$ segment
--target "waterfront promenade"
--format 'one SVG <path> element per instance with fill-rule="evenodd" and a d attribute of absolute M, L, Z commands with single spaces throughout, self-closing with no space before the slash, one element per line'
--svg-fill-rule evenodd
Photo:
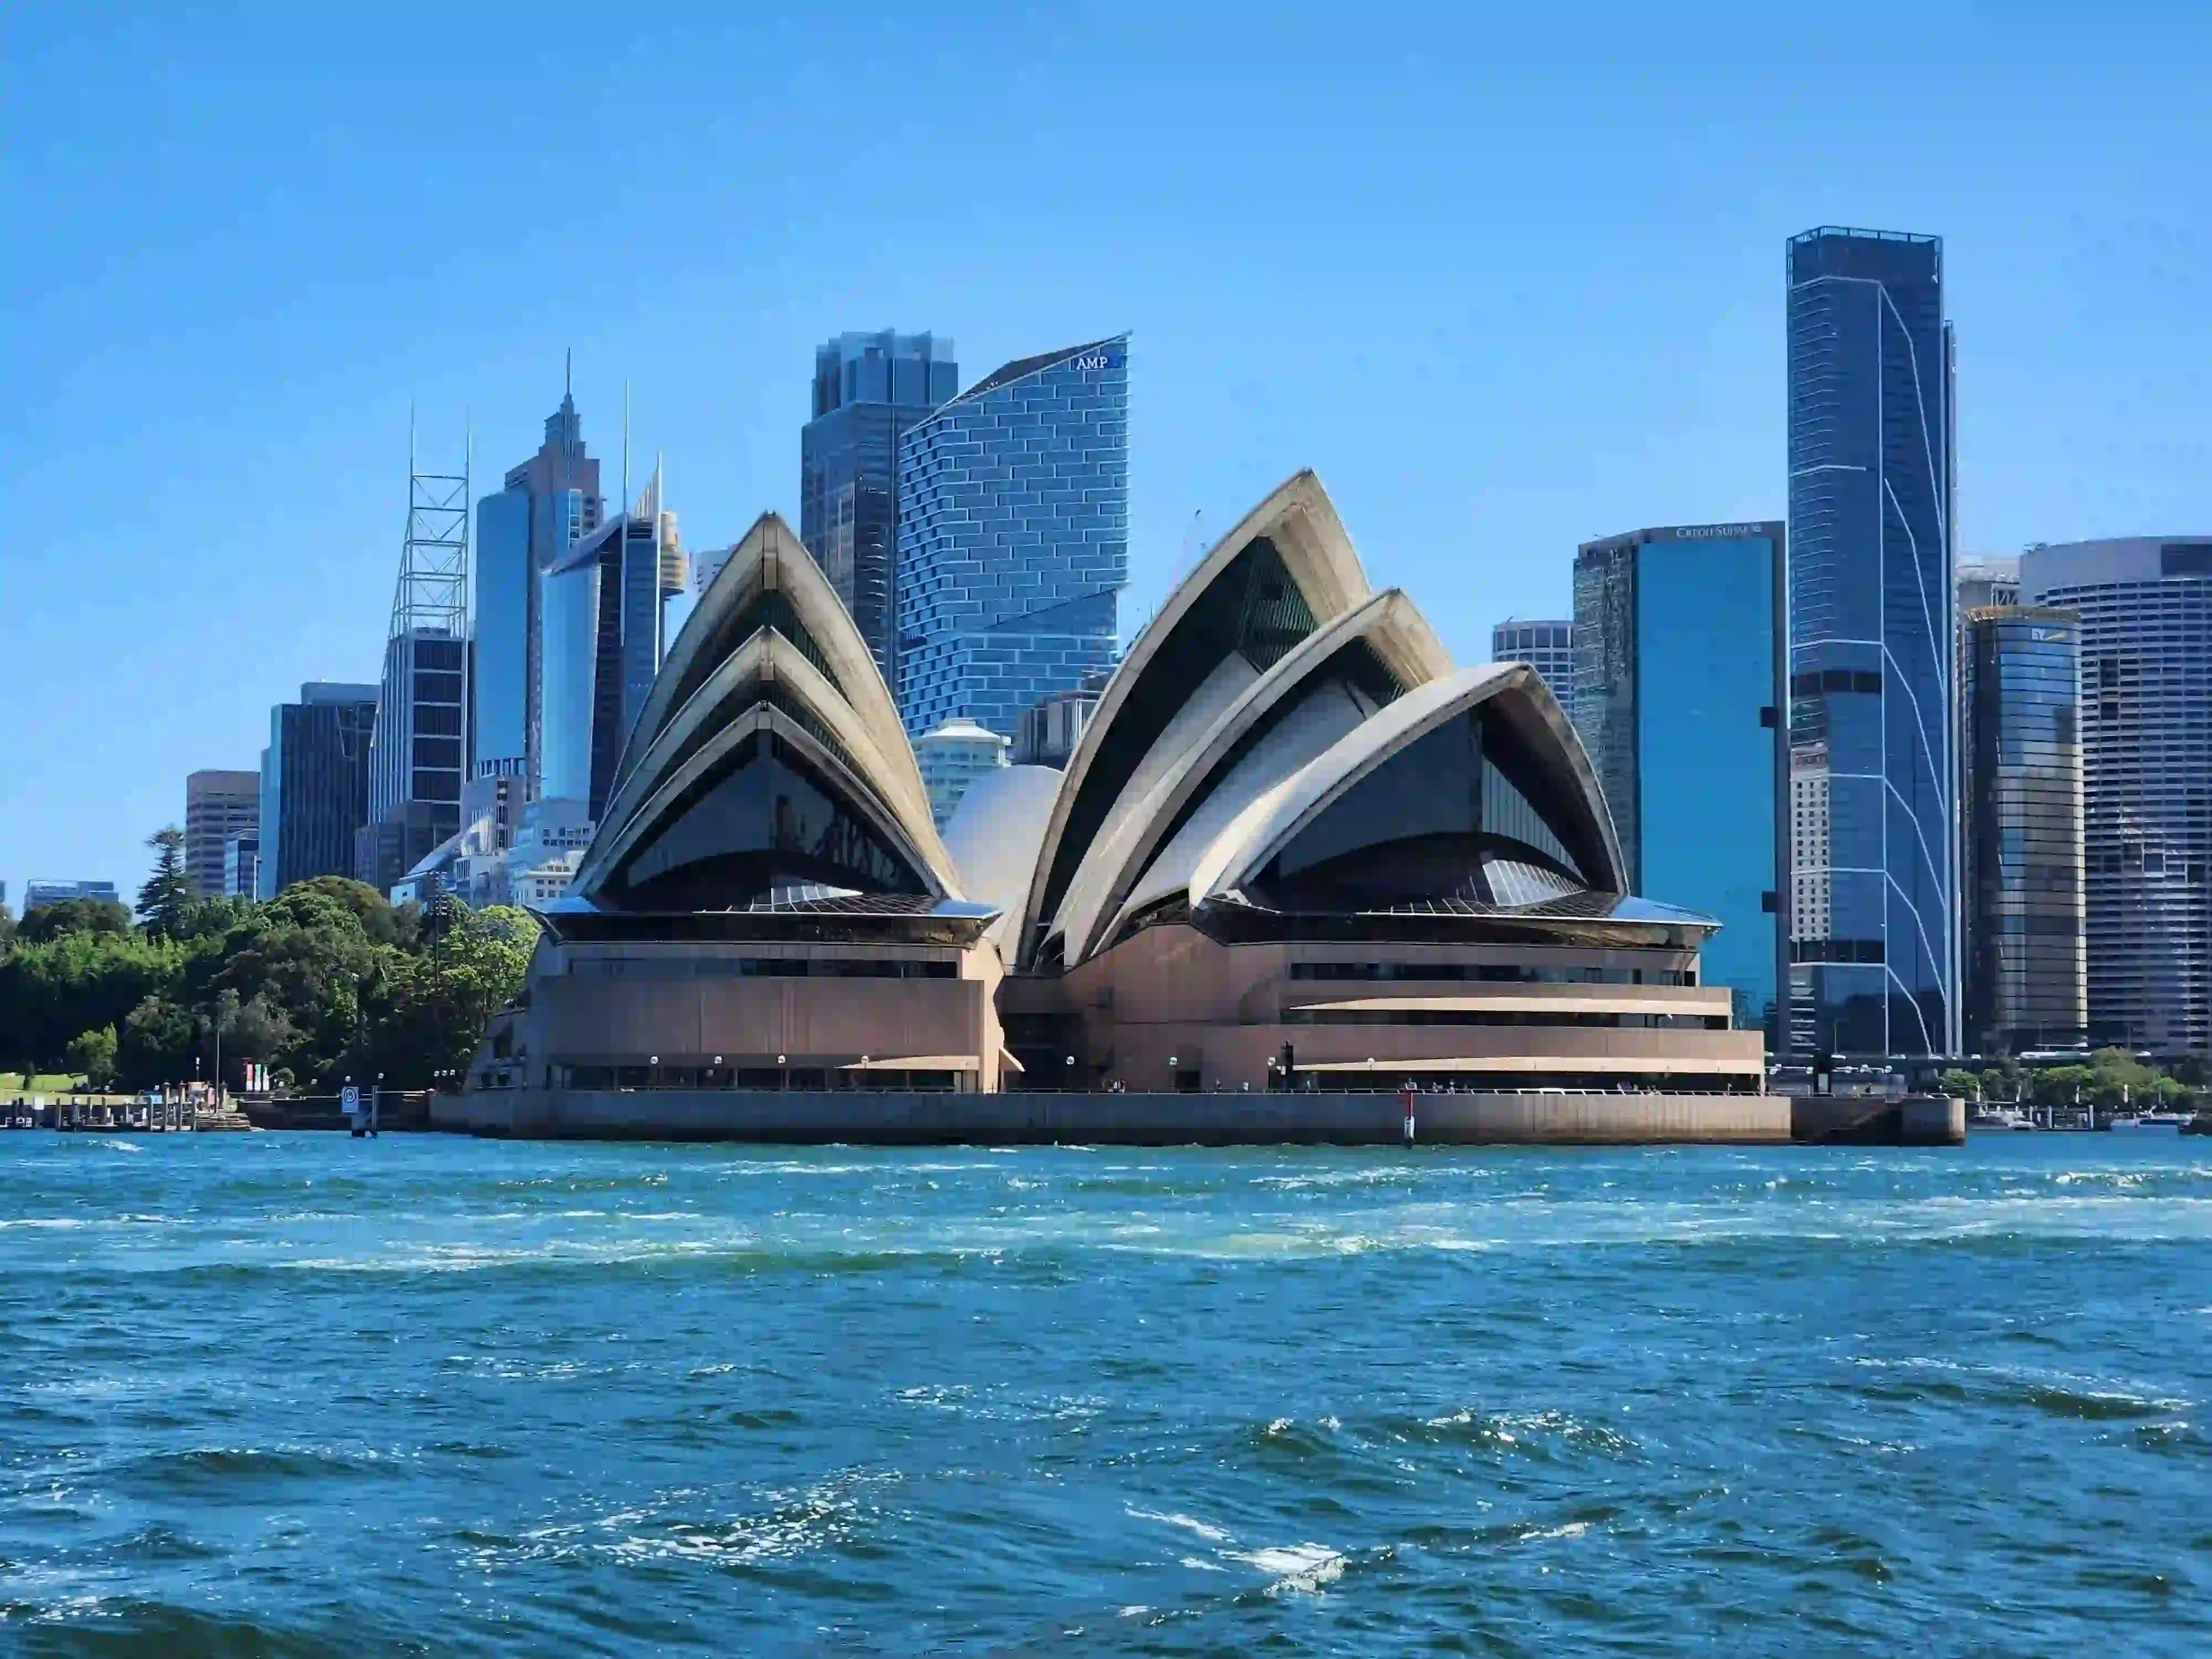
<path fill-rule="evenodd" d="M 712 1140 L 800 1145 L 1276 1145 L 1399 1146 L 1409 1138 L 1406 1098 L 1394 1091 L 1146 1093 L 1023 1091 L 989 1092 L 493 1090 L 434 1098 L 429 1109 L 434 1127 L 477 1134 L 527 1139 Z M 1792 1103 L 1782 1095 L 1667 1095 L 1556 1091 L 1510 1093 L 1415 1092 L 1410 1137 L 1421 1145 L 1784 1143 L 1791 1138 Z"/>

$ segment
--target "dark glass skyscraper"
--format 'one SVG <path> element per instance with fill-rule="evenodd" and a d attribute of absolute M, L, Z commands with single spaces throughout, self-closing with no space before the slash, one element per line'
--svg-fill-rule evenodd
<path fill-rule="evenodd" d="M 811 419 L 801 430 L 801 539 L 845 604 L 889 684 L 894 681 L 899 439 L 911 427 L 959 390 L 952 341 L 925 333 L 909 336 L 885 331 L 842 334 L 817 349 Z"/>
<path fill-rule="evenodd" d="M 1705 949 L 1708 976 L 1735 992 L 1738 1025 L 1766 1028 L 1771 1043 L 1779 1042 L 1778 991 L 1784 981 L 1782 824 L 1784 760 L 1782 726 L 1784 525 L 1763 522 L 1647 529 L 1582 545 L 1575 561 L 1571 714 L 1612 810 L 1631 890 L 1712 915 L 1723 925 Z"/>
<path fill-rule="evenodd" d="M 1964 620 L 1964 747 L 1965 1042 L 1971 1053 L 1994 1054 L 2076 1046 L 2084 1039 L 2086 1017 L 2083 857 L 2083 773 L 2077 720 L 2077 618 L 2070 611 L 1990 606 L 1968 611 Z"/>
<path fill-rule="evenodd" d="M 544 798 L 583 800 L 595 819 L 610 798 L 622 756 L 666 653 L 666 604 L 685 586 L 685 568 L 673 512 L 662 510 L 659 471 L 637 504 L 580 540 L 544 578 L 544 637 L 547 644 L 542 751 Z"/>
<path fill-rule="evenodd" d="M 901 442 L 896 608 L 899 623 L 896 694 L 900 716 L 913 737 L 962 717 L 1009 736 L 1027 708 L 1048 694 L 1076 689 L 1112 658 L 1119 592 L 1127 580 L 1127 340 L 1125 335 L 1010 362 L 915 425 Z"/>
<path fill-rule="evenodd" d="M 1813 1048 L 1861 1055 L 1937 1055 L 1957 1051 L 1960 1031 L 1954 747 L 1953 343 L 1944 313 L 1940 238 L 1828 228 L 1796 236 L 1787 248 L 1790 746 L 1793 793 L 1824 815 L 1812 843 L 1821 860 L 1796 872 L 1790 1000 L 1793 1039 Z"/>
<path fill-rule="evenodd" d="M 270 745 L 262 752 L 258 878 L 259 896 L 269 899 L 293 883 L 324 874 L 353 874 L 358 832 L 369 818 L 370 751 L 381 688 L 374 684 L 310 683 L 302 686 L 300 702 L 271 708 Z"/>

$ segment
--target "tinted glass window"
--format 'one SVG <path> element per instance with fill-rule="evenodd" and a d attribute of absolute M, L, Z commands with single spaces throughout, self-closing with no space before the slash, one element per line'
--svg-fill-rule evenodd
<path fill-rule="evenodd" d="M 1410 744 L 1322 811 L 1271 861 L 1260 883 L 1268 901 L 1295 910 L 1370 908 L 1446 897 L 1514 906 L 1538 902 L 1585 888 L 1588 881 L 1553 818 L 1531 801 L 1526 760 L 1508 732 L 1478 710 L 1456 717 Z"/>
<path fill-rule="evenodd" d="M 635 904 L 679 908 L 731 908 L 766 897 L 779 887 L 811 884 L 861 892 L 919 894 L 927 890 L 915 871 L 787 744 L 759 734 L 750 737 L 688 790 L 658 830 L 627 856 L 611 886 L 611 896 Z"/>

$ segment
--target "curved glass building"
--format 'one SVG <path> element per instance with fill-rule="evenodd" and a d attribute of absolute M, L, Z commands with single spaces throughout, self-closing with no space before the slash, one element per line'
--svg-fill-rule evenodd
<path fill-rule="evenodd" d="M 2064 607 L 2080 617 L 2080 704 L 2085 777 L 2088 1019 L 2091 1040 L 2171 1054 L 2212 1049 L 2212 537 L 2129 538 L 2033 548 L 2021 557 L 2021 589 L 2033 604 Z"/>
<path fill-rule="evenodd" d="M 1793 238 L 1788 246 L 1790 643 L 1792 793 L 1823 802 L 1824 822 L 1802 840 L 1824 860 L 1793 875 L 1791 1036 L 1796 1047 L 1866 1056 L 1946 1054 L 1959 1049 L 1954 651 L 1952 337 L 1943 313 L 1940 238 L 1825 227 Z"/>
<path fill-rule="evenodd" d="M 910 738 L 963 718 L 1010 736 L 1026 709 L 1049 694 L 1079 689 L 1087 675 L 1109 663 L 1115 641 L 1117 595 L 1127 579 L 1127 338 L 1116 337 L 1010 362 L 907 429 L 899 444 L 896 607 L 898 635 L 895 679 L 899 712 Z"/>

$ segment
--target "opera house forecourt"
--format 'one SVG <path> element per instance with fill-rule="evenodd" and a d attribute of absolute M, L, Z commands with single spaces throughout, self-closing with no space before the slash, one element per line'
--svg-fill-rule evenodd
<path fill-rule="evenodd" d="M 779 518 L 761 518 L 710 586 L 672 648 L 624 753 L 607 810 L 568 894 L 538 912 L 544 929 L 524 994 L 494 1022 L 460 1096 L 437 1108 L 445 1126 L 492 1133 L 862 1141 L 1419 1141 L 1788 1139 L 1790 1103 L 1765 1091 L 1762 1035 L 1732 1028 L 1729 991 L 1700 979 L 1711 919 L 1626 893 L 1612 818 L 1579 739 L 1534 671 L 1514 663 L 1457 669 L 1405 593 L 1374 590 L 1318 479 L 1292 477 L 1205 556 L 1128 649 L 1066 769 L 1012 766 L 973 784 L 940 838 L 911 749 L 876 663 L 815 562 Z"/>

